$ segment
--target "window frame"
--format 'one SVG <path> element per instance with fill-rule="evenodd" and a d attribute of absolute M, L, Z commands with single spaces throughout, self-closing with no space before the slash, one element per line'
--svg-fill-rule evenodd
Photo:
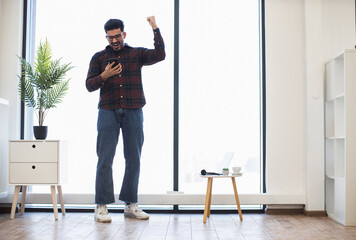
<path fill-rule="evenodd" d="M 260 161 L 261 167 L 261 194 L 266 193 L 266 159 L 265 155 L 266 149 L 266 78 L 265 29 L 265 0 L 259 0 L 259 21 L 260 27 L 259 31 L 260 51 L 260 133 L 260 147 L 261 157 Z M 179 0 L 174 0 L 174 64 L 174 74 L 173 78 L 174 82 L 173 119 L 173 176 L 173 182 L 172 191 L 179 191 L 179 39 L 180 35 L 179 30 L 180 4 Z M 22 51 L 22 57 L 33 61 L 33 55 L 34 43 L 33 39 L 36 24 L 35 19 L 37 0 L 23 0 L 23 28 Z M 30 139 L 32 135 L 32 122 L 32 111 L 27 111 L 23 102 L 21 102 L 20 139 Z M 194 204 L 205 196 L 201 194 L 195 194 L 198 196 L 187 196 L 195 198 L 191 201 L 184 200 L 174 200 L 174 196 L 169 196 L 168 194 L 159 200 L 159 196 L 155 197 L 157 204 L 169 204 L 174 212 L 185 211 L 179 209 L 179 205 Z M 79 202 L 73 194 L 73 196 L 68 196 L 68 201 L 74 204 L 89 204 L 93 201 L 93 196 L 86 196 L 84 202 L 82 197 Z M 140 195 L 143 204 L 148 201 L 149 196 L 145 195 Z M 227 203 L 233 203 L 233 193 L 230 197 L 226 195 Z M 253 198 L 255 194 L 245 194 L 247 199 Z M 34 194 L 39 196 L 42 194 Z"/>

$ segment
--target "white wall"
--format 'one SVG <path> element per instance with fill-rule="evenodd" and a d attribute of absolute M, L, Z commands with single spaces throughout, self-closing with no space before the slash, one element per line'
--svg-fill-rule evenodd
<path fill-rule="evenodd" d="M 305 198 L 306 209 L 312 211 L 324 210 L 324 100 L 323 75 L 325 62 L 346 48 L 353 48 L 355 41 L 355 0 L 295 0 L 291 1 L 279 0 L 266 0 L 266 26 L 267 108 L 267 189 L 268 193 L 281 194 L 305 193 Z"/>
<path fill-rule="evenodd" d="M 306 47 L 305 51 L 306 85 L 306 139 L 305 143 L 306 147 L 306 157 L 305 161 L 306 167 L 306 191 L 307 195 L 306 202 L 306 210 L 324 210 L 325 201 L 324 178 L 325 173 L 324 168 L 324 127 L 323 72 L 323 66 L 324 62 L 322 54 L 323 46 L 322 32 L 323 28 L 322 8 L 323 4 L 323 0 L 316 0 L 314 1 L 305 1 L 305 43 Z"/>
<path fill-rule="evenodd" d="M 289 1 L 281 0 L 266 0 L 266 18 L 265 23 L 266 39 L 266 107 L 266 143 L 267 193 L 274 194 L 296 194 L 305 193 L 305 166 L 303 162 L 305 158 L 305 120 L 306 116 L 305 97 L 305 68 L 304 61 L 305 57 L 304 32 L 304 0 L 298 0 Z"/>
<path fill-rule="evenodd" d="M 0 99 L 0 198 L 6 197 L 7 195 L 8 183 L 8 177 L 7 179 L 8 173 L 8 166 L 7 168 L 8 164 L 7 165 L 8 159 L 8 145 L 7 143 L 9 135 L 9 125 L 8 127 L 9 121 L 9 116 L 8 111 L 9 113 L 8 101 L 1 98 Z"/>
<path fill-rule="evenodd" d="M 356 44 L 355 37 L 355 0 L 323 0 L 322 11 L 322 19 L 323 23 L 322 26 L 323 32 L 322 39 L 323 53 L 323 57 L 324 61 L 329 60 L 337 55 L 343 51 L 343 49 L 348 48 L 354 49 Z"/>
<path fill-rule="evenodd" d="M 17 76 L 20 72 L 19 62 L 16 55 L 21 56 L 22 42 L 22 16 L 23 0 L 0 0 L 0 54 L 0 97 L 8 100 L 10 104 L 10 139 L 19 139 L 20 113 L 20 103 L 17 92 L 17 86 L 18 80 Z"/>
<path fill-rule="evenodd" d="M 324 63 L 337 55 L 347 48 L 354 48 L 355 42 L 355 0 L 343 0 L 339 1 L 333 0 L 317 0 L 309 1 L 305 0 L 305 27 L 306 57 L 305 61 L 306 71 L 306 142 L 306 191 L 307 195 L 306 204 L 306 209 L 311 211 L 316 210 L 323 210 L 325 205 L 324 174 L 324 118 Z"/>

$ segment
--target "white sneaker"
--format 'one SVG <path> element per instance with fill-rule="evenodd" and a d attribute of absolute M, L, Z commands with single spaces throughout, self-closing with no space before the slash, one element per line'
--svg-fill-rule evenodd
<path fill-rule="evenodd" d="M 104 223 L 111 223 L 111 221 L 112 221 L 107 209 L 106 205 L 97 205 L 95 211 L 95 215 L 94 219 L 99 222 Z"/>
<path fill-rule="evenodd" d="M 145 220 L 149 219 L 149 215 L 140 209 L 137 205 L 137 204 L 132 203 L 130 204 L 125 206 L 124 212 L 124 216 L 129 218 L 133 218 L 141 220 Z"/>

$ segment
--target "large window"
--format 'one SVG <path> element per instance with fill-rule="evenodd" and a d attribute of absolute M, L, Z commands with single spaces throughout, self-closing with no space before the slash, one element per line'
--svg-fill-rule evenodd
<path fill-rule="evenodd" d="M 197 175 L 202 168 L 208 171 L 221 171 L 225 157 L 234 152 L 230 166 L 242 166 L 244 177 L 239 180 L 239 193 L 260 193 L 260 118 L 259 57 L 259 22 L 258 1 L 245 1 L 227 0 L 223 1 L 209 0 L 181 0 L 180 35 L 180 65 L 179 127 L 180 131 L 179 140 L 179 154 L 180 190 L 189 193 L 204 193 L 206 182 Z M 215 193 L 231 193 L 231 186 L 223 181 L 216 181 Z"/>
<path fill-rule="evenodd" d="M 199 178 L 200 169 L 220 172 L 224 156 L 233 153 L 230 166 L 242 166 L 244 177 L 239 180 L 238 188 L 240 193 L 260 193 L 261 179 L 260 123 L 259 30 L 259 0 L 250 1 L 244 0 L 179 0 L 179 35 L 174 35 L 175 25 L 174 12 L 175 0 L 133 0 L 129 1 L 97 0 L 37 0 L 36 4 L 34 44 L 36 48 L 46 37 L 51 44 L 55 58 L 62 58 L 62 62 L 71 62 L 76 67 L 68 74 L 71 79 L 69 92 L 57 109 L 50 110 L 44 124 L 49 126 L 48 139 L 66 139 L 69 143 L 69 180 L 63 187 L 64 193 L 83 194 L 93 194 L 95 185 L 96 155 L 96 137 L 97 105 L 100 91 L 89 93 L 84 86 L 90 60 L 94 53 L 105 48 L 107 43 L 103 26 L 109 18 L 119 18 L 124 21 L 127 34 L 125 42 L 133 46 L 153 48 L 153 33 L 146 20 L 147 16 L 155 15 L 166 45 L 166 58 L 163 62 L 143 68 L 143 82 L 147 103 L 144 108 L 144 121 L 145 141 L 142 154 L 139 194 L 165 194 L 173 189 L 173 173 L 178 172 L 179 191 L 191 194 L 205 194 L 206 182 Z M 123 176 L 124 164 L 121 135 L 113 168 L 114 174 L 115 192 L 119 193 Z M 214 192 L 232 194 L 230 184 L 216 182 Z M 174 62 L 175 36 L 179 44 L 179 62 Z M 179 88 L 179 96 L 174 98 L 174 80 Z M 35 187 L 34 192 L 48 191 L 46 188 Z M 174 158 L 178 163 L 178 169 L 174 169 Z M 174 122 L 174 112 L 180 115 Z M 173 134 L 178 127 L 178 135 Z M 174 151 L 174 146 L 178 146 L 178 151 Z"/>
<path fill-rule="evenodd" d="M 44 123 L 49 126 L 48 139 L 66 139 L 69 143 L 69 181 L 63 188 L 65 192 L 76 193 L 94 193 L 96 165 L 97 161 L 96 148 L 96 131 L 99 91 L 89 93 L 85 87 L 85 81 L 91 57 L 97 52 L 105 48 L 108 44 L 105 37 L 104 24 L 109 18 L 119 18 L 123 20 L 127 34 L 125 42 L 133 46 L 139 46 L 153 48 L 153 32 L 145 17 L 154 15 L 164 38 L 167 56 L 165 61 L 143 68 L 143 82 L 147 104 L 143 109 L 144 113 L 144 123 L 145 141 L 142 154 L 141 164 L 140 193 L 165 193 L 172 189 L 173 155 L 173 79 L 173 45 L 173 2 L 164 0 L 146 1 L 139 0 L 123 1 L 97 1 L 79 0 L 75 1 L 67 0 L 58 1 L 50 0 L 37 0 L 35 45 L 47 38 L 51 45 L 56 58 L 63 57 L 62 62 L 71 62 L 75 67 L 68 76 L 71 77 L 69 93 L 57 109 L 50 110 Z M 119 193 L 122 181 L 124 161 L 122 147 L 122 140 L 121 135 L 113 168 L 115 192 Z"/>

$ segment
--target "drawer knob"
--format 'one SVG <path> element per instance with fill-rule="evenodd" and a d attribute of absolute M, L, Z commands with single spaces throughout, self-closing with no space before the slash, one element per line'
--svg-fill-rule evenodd
<path fill-rule="evenodd" d="M 36 148 L 36 145 L 32 145 L 32 148 Z"/>
<path fill-rule="evenodd" d="M 34 165 L 33 164 L 32 169 L 35 169 L 37 167 Z"/>

